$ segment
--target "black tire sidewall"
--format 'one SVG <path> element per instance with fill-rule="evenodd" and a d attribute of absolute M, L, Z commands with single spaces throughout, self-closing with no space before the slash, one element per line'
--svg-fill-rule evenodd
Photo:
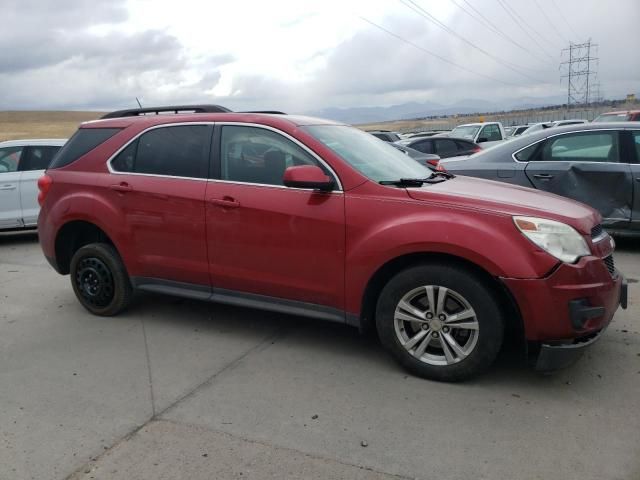
<path fill-rule="evenodd" d="M 115 315 L 125 308 L 130 302 L 132 293 L 132 289 L 128 275 L 121 259 L 115 248 L 108 244 L 94 243 L 82 247 L 76 251 L 72 258 L 70 266 L 70 271 L 71 283 L 75 294 L 80 302 L 87 310 L 96 315 L 105 316 Z M 82 296 L 77 285 L 76 278 L 77 267 L 82 260 L 91 257 L 96 258 L 102 261 L 108 268 L 112 277 L 114 285 L 114 294 L 109 304 L 103 307 L 98 307 L 87 302 Z"/>
<path fill-rule="evenodd" d="M 461 381 L 477 375 L 492 364 L 501 347 L 504 333 L 504 322 L 499 304 L 494 293 L 479 276 L 470 270 L 463 267 L 440 264 L 427 264 L 408 268 L 394 276 L 383 289 L 377 303 L 376 314 L 376 325 L 382 343 L 403 366 L 413 373 L 425 378 L 446 381 Z M 395 309 L 400 299 L 411 290 L 426 285 L 444 286 L 460 294 L 470 303 L 476 314 L 479 327 L 477 344 L 469 356 L 455 364 L 443 366 L 430 365 L 415 358 L 402 346 L 395 332 L 394 323 Z"/>

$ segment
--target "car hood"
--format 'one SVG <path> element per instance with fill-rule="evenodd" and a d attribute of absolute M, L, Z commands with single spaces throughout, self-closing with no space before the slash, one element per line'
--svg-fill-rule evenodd
<path fill-rule="evenodd" d="M 499 213 L 506 215 L 521 215 L 538 217 L 556 220 L 571 225 L 585 235 L 589 235 L 593 226 L 601 221 L 599 213 L 590 207 L 576 201 L 553 194 L 515 185 L 463 176 L 458 176 L 452 179 L 436 184 L 427 184 L 420 188 L 407 188 L 408 195 L 413 199 L 438 204 L 448 204 L 455 207 L 463 207 L 476 210 Z"/>

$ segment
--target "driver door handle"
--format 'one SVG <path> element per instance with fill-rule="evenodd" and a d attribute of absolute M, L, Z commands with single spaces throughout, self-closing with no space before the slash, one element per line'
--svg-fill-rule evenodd
<path fill-rule="evenodd" d="M 16 185 L 17 184 L 5 184 L 0 186 L 0 190 L 14 190 L 17 188 Z"/>
<path fill-rule="evenodd" d="M 214 198 L 210 199 L 209 201 L 211 204 L 225 208 L 236 208 L 240 207 L 240 203 L 234 199 L 229 197 L 226 197 L 222 199 Z"/>
<path fill-rule="evenodd" d="M 120 182 L 122 183 L 110 185 L 109 188 L 115 191 L 123 193 L 132 191 L 133 189 L 129 184 L 125 182 Z"/>
<path fill-rule="evenodd" d="M 554 178 L 554 175 L 546 174 L 535 174 L 534 177 L 535 178 L 543 180 L 549 180 Z"/>

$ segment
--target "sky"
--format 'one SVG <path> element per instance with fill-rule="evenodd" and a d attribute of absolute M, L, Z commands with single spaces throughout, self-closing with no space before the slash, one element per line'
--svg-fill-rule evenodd
<path fill-rule="evenodd" d="M 214 103 L 236 110 L 274 109 L 298 113 L 317 111 L 329 107 L 386 106 L 408 102 L 433 102 L 446 105 L 471 99 L 517 103 L 522 99 L 566 96 L 566 81 L 561 82 L 561 50 L 573 42 L 593 41 L 598 44 L 596 66 L 603 96 L 618 99 L 629 93 L 640 93 L 640 27 L 640 2 L 636 0 L 241 0 L 0 0 L 3 26 L 0 30 L 0 110 L 106 110 L 136 107 L 136 97 L 146 106 L 173 104 Z"/>

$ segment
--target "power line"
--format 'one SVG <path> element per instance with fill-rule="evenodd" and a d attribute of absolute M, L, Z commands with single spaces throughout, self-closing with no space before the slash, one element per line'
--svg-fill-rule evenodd
<path fill-rule="evenodd" d="M 521 67 L 498 57 L 473 43 L 453 30 L 435 17 L 413 0 L 400 0 L 404 5 L 430 22 L 442 29 L 446 32 L 462 41 L 473 48 L 479 51 L 486 56 L 516 73 L 534 81 L 544 83 L 544 81 L 534 77 L 520 70 Z"/>
<path fill-rule="evenodd" d="M 456 0 L 449 0 L 455 5 L 474 19 L 490 31 L 500 36 L 517 47 L 533 56 L 540 61 L 552 65 L 550 61 L 538 56 L 538 54 L 515 40 L 500 29 L 471 4 L 466 0 L 462 0 L 465 4 L 477 14 L 477 16 L 467 10 L 464 6 L 457 3 Z"/>
<path fill-rule="evenodd" d="M 534 2 L 548 23 L 553 29 L 561 40 L 565 42 L 566 42 L 570 41 L 564 37 L 559 30 L 547 15 L 546 13 L 541 7 L 538 1 L 539 0 L 534 0 Z"/>
<path fill-rule="evenodd" d="M 562 18 L 565 23 L 573 33 L 576 39 L 580 38 L 579 37 L 579 36 L 568 21 L 556 3 L 555 0 L 551 0 L 551 1 L 555 8 L 558 12 L 560 17 Z"/>
<path fill-rule="evenodd" d="M 364 17 L 359 16 L 360 19 L 368 23 L 376 28 L 401 41 L 419 50 L 444 62 L 467 72 L 505 85 L 514 86 L 519 86 L 518 84 L 502 80 L 496 78 L 476 71 L 468 68 L 446 58 L 420 46 L 413 42 L 402 37 L 371 21 Z"/>
<path fill-rule="evenodd" d="M 523 25 L 527 27 L 528 29 L 550 45 L 555 48 L 555 45 L 549 40 L 548 40 L 546 36 L 541 34 L 529 23 L 520 15 L 519 15 L 514 6 L 509 3 L 505 2 L 500 2 L 517 17 Z"/>
<path fill-rule="evenodd" d="M 503 0 L 496 0 L 500 5 L 514 21 L 518 25 L 519 25 L 522 30 L 541 50 L 544 54 L 552 60 L 554 59 L 545 49 L 529 32 L 520 21 L 516 18 L 515 11 L 512 13 L 507 7 Z"/>

